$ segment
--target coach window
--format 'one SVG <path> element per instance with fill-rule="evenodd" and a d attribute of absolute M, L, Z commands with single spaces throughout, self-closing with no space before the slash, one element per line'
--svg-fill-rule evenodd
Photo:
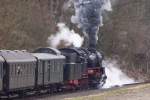
<path fill-rule="evenodd" d="M 33 62 L 32 64 L 31 62 L 32 74 L 34 74 L 35 67 Z"/>
<path fill-rule="evenodd" d="M 13 74 L 14 69 L 13 64 L 10 64 L 11 67 L 9 68 L 11 68 L 10 75 L 14 75 Z"/>
<path fill-rule="evenodd" d="M 35 74 L 35 71 L 36 65 L 34 61 L 33 64 L 34 70 L 33 68 L 34 72 L 33 74 Z"/>
<path fill-rule="evenodd" d="M 48 81 L 50 81 L 50 61 L 47 61 L 48 73 Z"/>
<path fill-rule="evenodd" d="M 51 72 L 53 72 L 53 68 L 54 64 L 52 59 L 50 62 L 51 66 L 50 65 Z"/>
<path fill-rule="evenodd" d="M 27 77 L 29 73 L 28 64 L 28 63 L 26 63 L 26 71 Z"/>
<path fill-rule="evenodd" d="M 49 70 L 51 66 L 51 62 L 49 61 L 48 61 L 48 68 Z"/>
<path fill-rule="evenodd" d="M 24 75 L 24 69 L 25 71 L 24 67 L 24 63 L 22 63 L 20 64 L 21 70 L 21 75 Z"/>
<path fill-rule="evenodd" d="M 32 63 L 29 63 L 30 75 L 32 74 Z"/>
<path fill-rule="evenodd" d="M 30 62 L 29 65 L 29 72 L 30 70 L 29 77 L 32 73 L 32 67 L 30 66 L 32 66 Z"/>
<path fill-rule="evenodd" d="M 59 63 L 56 59 L 55 64 L 55 72 L 57 72 L 58 71 Z"/>
<path fill-rule="evenodd" d="M 29 72 L 28 63 L 25 64 L 26 70 L 26 74 L 28 77 Z"/>
<path fill-rule="evenodd" d="M 1 65 L 2 65 L 0 61 L 0 79 L 1 77 L 2 79 L 1 75 L 2 77 L 1 73 L 2 75 L 2 66 Z"/>
<path fill-rule="evenodd" d="M 54 72 L 55 63 L 53 59 L 52 62 L 52 72 Z"/>
<path fill-rule="evenodd" d="M 15 75 L 15 70 L 16 72 L 15 67 L 15 66 L 16 65 L 12 64 L 13 70 L 13 75 Z"/>
<path fill-rule="evenodd" d="M 57 73 L 59 71 L 60 65 L 59 60 L 57 63 Z"/>
<path fill-rule="evenodd" d="M 13 64 L 15 70 L 14 71 L 14 75 L 18 75 L 16 74 L 17 72 L 17 64 Z"/>
<path fill-rule="evenodd" d="M 29 76 L 30 71 L 29 67 L 29 63 L 26 63 L 26 64 L 27 76 Z"/>
<path fill-rule="evenodd" d="M 31 75 L 32 70 L 31 63 L 29 63 L 29 68 L 30 72 L 29 75 Z"/>
<path fill-rule="evenodd" d="M 25 65 L 26 64 L 22 63 L 22 68 L 23 66 L 22 71 L 23 75 L 25 75 Z"/>
<path fill-rule="evenodd" d="M 31 63 L 29 63 L 29 68 L 28 66 L 29 71 L 29 75 L 30 75 L 32 71 L 31 67 Z"/>
<path fill-rule="evenodd" d="M 49 60 L 48 59 L 47 64 L 48 69 L 50 69 L 50 65 L 51 65 Z"/>
<path fill-rule="evenodd" d="M 0 78 L 2 78 L 2 67 L 0 63 Z"/>
<path fill-rule="evenodd" d="M 31 73 L 29 74 L 32 75 L 33 73 L 33 71 L 34 67 L 32 61 L 30 64 Z"/>
<path fill-rule="evenodd" d="M 21 63 L 19 64 L 21 73 L 19 74 L 22 76 L 24 71 L 23 66 L 23 64 Z"/>
<path fill-rule="evenodd" d="M 25 63 L 22 64 L 23 68 L 23 74 L 26 74 L 26 70 Z"/>
<path fill-rule="evenodd" d="M 31 71 L 30 67 L 30 63 L 27 63 L 27 76 L 31 75 L 30 74 L 30 69 Z"/>
<path fill-rule="evenodd" d="M 57 72 L 58 66 L 59 66 L 57 60 L 55 60 L 55 72 Z"/>
<path fill-rule="evenodd" d="M 49 62 L 47 60 L 46 63 L 47 69 L 49 69 Z"/>
<path fill-rule="evenodd" d="M 1 77 L 2 79 L 1 75 L 2 77 L 1 73 L 2 75 L 2 66 L 1 65 L 2 65 L 0 61 L 0 79 Z"/>
<path fill-rule="evenodd" d="M 12 68 L 12 74 L 14 77 L 16 72 L 15 68 L 15 64 L 11 64 Z"/>
<path fill-rule="evenodd" d="M 32 70 L 31 63 L 29 63 L 29 75 L 31 75 Z"/>
<path fill-rule="evenodd" d="M 54 59 L 54 73 L 56 71 L 57 63 Z"/>
<path fill-rule="evenodd" d="M 30 65 L 30 76 L 33 72 L 33 69 L 32 71 L 33 67 L 31 62 Z"/>
<path fill-rule="evenodd" d="M 28 63 L 28 74 L 29 76 L 31 71 L 30 67 L 30 63 Z"/>
<path fill-rule="evenodd" d="M 16 75 L 18 75 L 18 64 L 15 65 L 16 71 Z"/>
<path fill-rule="evenodd" d="M 43 62 L 44 66 L 44 69 L 46 73 L 47 71 L 46 60 L 45 62 L 44 60 L 44 64 Z"/>
<path fill-rule="evenodd" d="M 31 67 L 30 65 L 31 70 L 31 74 L 32 76 L 33 72 L 34 67 L 32 61 L 31 63 Z"/>
<path fill-rule="evenodd" d="M 42 63 L 41 60 L 38 64 L 38 72 L 42 73 Z"/>
<path fill-rule="evenodd" d="M 53 70 L 53 61 L 51 59 L 50 64 L 51 73 Z"/>
<path fill-rule="evenodd" d="M 18 72 L 16 73 L 20 76 L 21 75 L 20 71 L 21 69 L 20 64 L 17 64 L 17 70 Z"/>
<path fill-rule="evenodd" d="M 31 62 L 29 68 L 30 66 L 30 75 L 31 75 L 33 71 L 33 67 Z"/>
<path fill-rule="evenodd" d="M 13 64 L 9 64 L 10 68 L 9 66 L 10 70 L 10 74 L 12 77 L 13 69 Z"/>
<path fill-rule="evenodd" d="M 32 66 L 31 67 L 35 68 L 34 62 L 31 63 Z"/>
<path fill-rule="evenodd" d="M 24 67 L 22 63 L 19 63 L 20 69 L 20 73 L 21 71 L 20 75 L 22 75 L 24 71 Z"/>
<path fill-rule="evenodd" d="M 20 76 L 20 68 L 19 64 L 16 65 L 17 71 L 17 75 Z"/>
<path fill-rule="evenodd" d="M 24 63 L 25 69 L 25 73 L 27 77 L 28 75 L 28 68 L 27 63 Z"/>
<path fill-rule="evenodd" d="M 15 77 L 16 72 L 16 68 L 15 64 L 11 64 L 12 68 L 12 75 L 14 75 Z"/>
<path fill-rule="evenodd" d="M 25 62 L 24 67 L 25 65 L 25 71 L 27 77 L 28 67 L 27 69 L 27 64 Z"/>
<path fill-rule="evenodd" d="M 48 64 L 48 68 L 50 74 L 51 66 L 51 61 L 49 59 Z"/>
<path fill-rule="evenodd" d="M 53 67 L 52 65 L 53 69 L 53 72 L 55 72 L 55 65 L 56 67 L 55 62 L 53 59 Z"/>

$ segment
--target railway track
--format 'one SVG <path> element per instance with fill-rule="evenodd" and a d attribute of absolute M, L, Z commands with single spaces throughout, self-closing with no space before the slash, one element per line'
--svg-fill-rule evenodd
<path fill-rule="evenodd" d="M 50 93 L 46 91 L 42 91 L 44 92 L 39 94 L 34 94 L 34 93 L 26 95 L 27 96 L 19 97 L 13 97 L 9 100 L 59 100 L 65 98 L 80 96 L 82 96 L 80 95 L 84 96 L 92 94 L 101 93 L 109 91 L 116 89 L 127 87 L 131 87 L 133 86 L 146 84 L 150 84 L 150 83 L 148 80 L 147 82 L 143 82 L 131 84 L 125 84 L 122 86 L 115 86 L 110 88 L 104 89 L 91 89 L 75 90 L 70 91 L 58 92 Z"/>

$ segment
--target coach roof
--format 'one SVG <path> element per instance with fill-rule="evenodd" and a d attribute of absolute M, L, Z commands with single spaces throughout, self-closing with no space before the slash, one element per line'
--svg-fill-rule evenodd
<path fill-rule="evenodd" d="M 0 50 L 0 55 L 8 62 L 31 62 L 36 61 L 35 57 L 33 56 L 29 53 L 25 51 L 13 50 L 15 51 L 5 50 Z"/>
<path fill-rule="evenodd" d="M 45 47 L 43 48 L 39 48 L 34 51 L 34 53 L 48 53 L 57 55 L 61 55 L 61 52 L 57 49 L 49 47 Z"/>
<path fill-rule="evenodd" d="M 45 60 L 58 59 L 65 59 L 65 56 L 61 55 L 57 55 L 46 53 L 32 53 L 34 56 L 41 60 Z"/>

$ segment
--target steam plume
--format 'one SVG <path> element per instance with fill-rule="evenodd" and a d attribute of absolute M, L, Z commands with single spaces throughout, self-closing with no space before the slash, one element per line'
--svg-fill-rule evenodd
<path fill-rule="evenodd" d="M 116 86 L 123 86 L 125 84 L 130 84 L 135 83 L 135 80 L 130 78 L 119 69 L 119 63 L 118 65 L 116 60 L 106 59 L 108 60 L 103 61 L 103 65 L 106 69 L 106 73 L 107 77 L 106 83 L 103 88 L 110 88 Z"/>
<path fill-rule="evenodd" d="M 94 48 L 96 47 L 97 41 L 98 40 L 97 33 L 99 29 L 99 27 L 103 25 L 103 19 L 102 14 L 105 10 L 109 11 L 113 10 L 111 9 L 111 5 L 110 0 L 74 0 L 75 15 L 73 17 L 72 15 L 71 21 L 76 24 L 77 24 L 79 28 L 81 28 L 84 34 L 86 39 L 88 43 L 89 39 L 90 41 L 88 44 L 87 42 L 87 46 Z"/>
<path fill-rule="evenodd" d="M 75 30 L 71 30 L 63 23 L 58 23 L 57 26 L 59 30 L 58 31 L 55 35 L 53 35 L 48 38 L 48 42 L 50 45 L 51 46 L 55 48 L 57 48 L 60 44 L 61 46 L 61 44 L 67 47 L 67 46 L 71 46 L 72 45 L 76 47 L 78 47 L 82 46 L 82 44 L 84 39 L 78 34 L 73 31 Z M 63 44 L 62 43 L 63 40 Z"/>

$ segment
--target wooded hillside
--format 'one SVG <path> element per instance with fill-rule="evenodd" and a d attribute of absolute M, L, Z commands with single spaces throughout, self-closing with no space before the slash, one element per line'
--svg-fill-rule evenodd
<path fill-rule="evenodd" d="M 65 0 L 0 0 L 0 48 L 3 49 L 32 49 L 40 46 L 44 46 L 47 45 L 46 43 L 48 36 L 56 32 L 56 23 L 60 21 L 62 19 L 63 21 L 63 5 L 65 2 Z"/>
<path fill-rule="evenodd" d="M 146 76 L 150 77 L 150 62 L 149 64 L 150 58 L 150 30 L 149 32 L 150 26 L 150 1 L 148 0 L 117 0 L 113 7 L 113 11 L 106 20 L 104 26 L 101 31 L 103 33 L 102 35 L 101 44 L 102 48 L 105 53 L 105 55 L 112 56 L 116 55 L 115 56 L 115 58 L 117 58 L 122 61 L 123 67 L 133 75 L 138 78 L 141 78 L 137 76 L 139 75 L 146 74 Z"/>
<path fill-rule="evenodd" d="M 57 29 L 55 25 L 59 22 L 66 22 L 70 28 L 75 28 L 70 21 L 71 16 L 74 12 L 73 8 L 66 9 L 67 4 L 68 0 L 0 0 L 0 49 L 23 49 L 32 50 L 38 47 L 47 46 L 47 39 L 50 35 L 55 33 Z M 150 65 L 146 63 L 150 60 L 150 30 L 149 32 L 150 26 L 150 0 L 112 0 L 113 7 L 113 11 L 109 13 L 104 14 L 105 18 L 104 19 L 104 26 L 100 29 L 99 36 L 99 41 L 98 48 L 102 50 L 106 54 L 104 55 L 110 57 L 114 56 L 129 63 L 125 63 L 131 65 L 131 63 L 138 65 L 143 64 L 147 64 L 148 69 Z M 77 28 L 74 30 L 79 31 Z"/>

